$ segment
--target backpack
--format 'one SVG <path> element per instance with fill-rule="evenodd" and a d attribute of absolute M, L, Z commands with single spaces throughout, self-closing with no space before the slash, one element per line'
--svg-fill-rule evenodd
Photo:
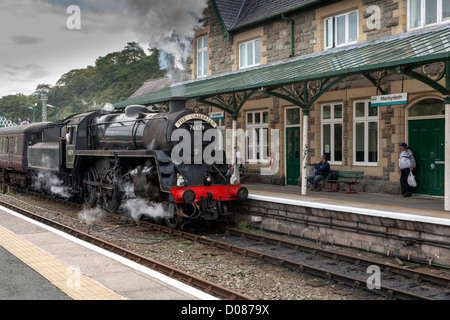
<path fill-rule="evenodd" d="M 334 170 L 330 170 L 330 171 L 327 177 L 327 180 L 337 180 L 339 179 L 339 175 L 338 172 L 337 172 Z"/>

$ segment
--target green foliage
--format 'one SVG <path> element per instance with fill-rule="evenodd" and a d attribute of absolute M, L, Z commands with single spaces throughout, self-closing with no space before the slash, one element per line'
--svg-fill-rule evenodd
<path fill-rule="evenodd" d="M 89 66 L 84 69 L 75 69 L 63 74 L 53 87 L 45 84 L 39 84 L 34 95 L 26 96 L 21 94 L 5 96 L 0 99 L 0 114 L 13 120 L 29 118 L 33 121 L 33 112 L 32 108 L 37 103 L 35 114 L 36 121 L 41 121 L 41 103 L 38 92 L 49 88 L 48 103 L 61 109 L 61 116 L 65 117 L 75 113 L 80 113 L 97 108 L 107 103 L 113 103 L 127 99 L 131 95 L 148 80 L 164 76 L 165 72 L 159 69 L 158 58 L 158 51 L 147 56 L 142 48 L 136 42 L 129 42 L 121 52 L 110 53 L 103 57 L 99 57 L 95 62 L 95 66 Z M 48 109 L 48 120 L 57 120 L 58 111 L 54 109 Z"/>
<path fill-rule="evenodd" d="M 22 94 L 17 94 L 15 95 L 10 95 L 3 97 L 0 101 L 0 114 L 5 116 L 11 120 L 16 121 L 20 118 L 24 121 L 28 116 L 31 120 L 33 112 L 32 109 L 27 108 L 32 107 L 36 104 L 34 103 L 39 103 L 39 99 L 38 96 L 34 95 L 27 96 Z"/>

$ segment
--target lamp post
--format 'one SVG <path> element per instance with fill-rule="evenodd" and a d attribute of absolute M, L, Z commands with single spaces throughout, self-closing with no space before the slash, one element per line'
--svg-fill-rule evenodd
<path fill-rule="evenodd" d="M 36 120 L 35 119 L 35 114 L 37 107 L 37 103 L 35 103 L 35 104 L 33 107 L 29 107 L 27 108 L 33 110 L 33 124 Z"/>
<path fill-rule="evenodd" d="M 61 120 L 61 112 L 60 108 L 54 106 L 49 104 L 45 105 L 50 108 L 53 108 L 58 110 L 58 120 Z"/>
<path fill-rule="evenodd" d="M 51 91 L 47 88 L 44 88 L 40 89 L 40 96 L 42 103 L 42 122 L 46 122 L 47 120 L 47 106 L 48 96 L 47 94 Z"/>

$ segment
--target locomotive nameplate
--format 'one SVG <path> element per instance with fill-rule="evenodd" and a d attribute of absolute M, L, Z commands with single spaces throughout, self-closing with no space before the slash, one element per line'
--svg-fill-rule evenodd
<path fill-rule="evenodd" d="M 215 121 L 208 116 L 203 114 L 194 113 L 186 116 L 185 116 L 176 122 L 175 125 L 178 129 L 181 125 L 190 120 L 202 120 L 209 123 L 213 128 L 217 128 L 217 125 Z"/>

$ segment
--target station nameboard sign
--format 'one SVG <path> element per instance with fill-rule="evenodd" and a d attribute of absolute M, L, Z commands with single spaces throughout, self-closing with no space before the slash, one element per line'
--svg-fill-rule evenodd
<path fill-rule="evenodd" d="M 407 104 L 408 102 L 408 93 L 399 93 L 397 94 L 390 94 L 386 95 L 372 96 L 371 101 L 371 106 L 374 107 L 384 106 L 391 105 L 400 105 Z"/>
<path fill-rule="evenodd" d="M 213 112 L 208 114 L 210 118 L 216 120 L 220 119 L 224 119 L 225 117 L 224 112 Z"/>

